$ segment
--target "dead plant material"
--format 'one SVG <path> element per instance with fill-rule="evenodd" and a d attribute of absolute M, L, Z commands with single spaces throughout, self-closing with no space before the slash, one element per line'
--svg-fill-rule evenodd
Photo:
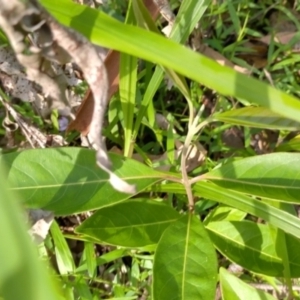
<path fill-rule="evenodd" d="M 75 119 L 69 124 L 68 131 L 75 130 L 79 131 L 85 137 L 89 132 L 94 108 L 94 104 L 93 95 L 89 89 L 86 94 L 82 103 L 77 111 Z M 107 70 L 108 82 L 108 101 L 118 91 L 119 87 L 119 71 L 120 53 L 112 49 L 108 54 L 104 62 Z M 144 0 L 145 6 L 148 10 L 153 19 L 156 19 L 159 13 L 159 9 L 154 0 Z"/>
<path fill-rule="evenodd" d="M 104 117 L 108 100 L 107 96 L 108 90 L 108 80 L 105 66 L 96 49 L 86 38 L 75 31 L 58 23 L 36 0 L 19 1 L 15 0 L 8 1 L 4 0 L 0 0 L 1 13 L 0 18 L 0 26 L 6 34 L 15 53 L 16 57 L 20 63 L 26 70 L 27 75 L 30 80 L 38 83 L 42 88 L 45 93 L 50 95 L 52 100 L 52 108 L 59 109 L 61 114 L 67 115 L 71 115 L 71 110 L 65 94 L 66 86 L 53 78 L 49 74 L 51 62 L 55 62 L 60 64 L 64 64 L 72 60 L 80 67 L 93 95 L 93 110 L 90 125 L 89 138 L 91 144 L 96 151 L 96 159 L 97 165 L 108 173 L 110 177 L 110 183 L 116 190 L 126 193 L 135 193 L 135 187 L 128 184 L 111 171 L 111 163 L 107 153 L 106 147 L 101 134 Z M 34 43 L 29 46 L 25 41 L 28 35 Z"/>
<path fill-rule="evenodd" d="M 76 130 L 80 132 L 84 137 L 89 133 L 94 109 L 94 101 L 93 94 L 89 88 L 76 114 L 75 119 L 71 121 L 66 131 Z M 109 85 L 108 90 L 108 100 L 118 91 L 119 87 L 119 68 L 120 56 L 119 52 L 112 50 L 111 49 L 105 59 L 104 63 L 107 71 Z"/>

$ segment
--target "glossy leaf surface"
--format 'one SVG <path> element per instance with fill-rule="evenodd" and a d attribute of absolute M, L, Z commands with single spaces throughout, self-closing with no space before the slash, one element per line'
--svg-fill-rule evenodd
<path fill-rule="evenodd" d="M 224 165 L 204 175 L 204 177 L 222 187 L 257 196 L 289 202 L 298 203 L 300 202 L 300 172 L 299 168 L 300 162 L 300 154 L 296 153 L 272 153 L 274 154 L 269 154 L 246 158 L 230 163 Z"/>
<path fill-rule="evenodd" d="M 164 299 L 201 299 L 210 300 L 214 299 L 216 281 L 217 279 L 217 263 L 215 251 L 207 233 L 201 222 L 196 216 L 188 214 L 178 220 L 165 231 L 157 247 L 155 255 L 153 271 L 153 299 L 157 300 Z"/>
<path fill-rule="evenodd" d="M 242 299 L 261 300 L 276 300 L 271 295 L 261 290 L 256 289 L 252 287 L 232 274 L 227 271 L 223 268 L 220 268 L 220 280 L 222 295 L 222 300 L 238 300 Z"/>
<path fill-rule="evenodd" d="M 176 221 L 180 217 L 179 213 L 170 206 L 162 202 L 158 202 L 147 199 L 132 199 L 109 207 L 103 208 L 99 210 L 79 226 L 76 230 L 77 233 L 90 236 L 96 241 L 123 247 L 142 247 L 144 246 L 158 243 L 161 236 L 168 226 Z"/>
<path fill-rule="evenodd" d="M 292 235 L 300 239 L 300 220 L 298 217 L 294 216 L 287 212 L 274 207 L 247 195 L 220 187 L 214 184 L 207 182 L 198 182 L 194 188 L 195 194 L 233 207 L 239 209 L 255 216 L 261 218 L 270 224 L 275 226 Z"/>
<path fill-rule="evenodd" d="M 210 236 L 217 249 L 225 256 L 234 262 L 251 271 L 275 277 L 284 277 L 284 267 L 280 257 L 277 252 L 272 233 L 269 226 L 247 221 L 222 221 L 218 222 L 210 222 L 207 226 Z M 286 245 L 289 256 L 289 266 L 292 277 L 300 277 L 300 263 L 298 254 L 300 246 L 300 241 L 294 237 L 293 237 L 285 233 L 286 241 Z"/>
<path fill-rule="evenodd" d="M 193 191 L 194 195 L 230 206 L 255 216 L 261 218 L 267 222 L 300 239 L 300 219 L 283 210 L 274 207 L 254 198 L 235 191 L 223 188 L 210 182 L 200 181 L 193 186 Z M 163 192 L 169 192 L 181 194 L 187 194 L 183 186 L 177 183 L 173 183 L 171 184 L 160 184 L 155 186 L 152 190 Z"/>

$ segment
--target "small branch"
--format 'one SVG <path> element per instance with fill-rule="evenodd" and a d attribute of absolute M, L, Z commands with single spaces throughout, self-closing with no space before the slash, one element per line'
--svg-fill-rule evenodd
<path fill-rule="evenodd" d="M 189 209 L 193 211 L 194 205 L 194 200 L 191 187 L 192 183 L 187 174 L 186 161 L 188 154 L 188 150 L 191 143 L 194 135 L 204 127 L 208 122 L 208 120 L 201 122 L 198 126 L 197 124 L 201 115 L 204 110 L 204 105 L 202 105 L 193 121 L 193 122 L 189 128 L 187 136 L 182 150 L 181 161 L 182 182 L 185 187 L 188 199 L 189 205 Z"/>

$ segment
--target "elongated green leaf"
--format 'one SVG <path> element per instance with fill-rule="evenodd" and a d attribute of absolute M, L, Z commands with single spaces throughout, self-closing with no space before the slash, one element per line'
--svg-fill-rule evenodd
<path fill-rule="evenodd" d="M 84 245 L 83 259 L 85 260 L 87 268 L 88 273 L 91 278 L 94 278 L 96 275 L 96 270 L 97 264 L 94 246 L 94 243 L 89 242 L 85 242 Z"/>
<path fill-rule="evenodd" d="M 214 115 L 214 119 L 221 121 L 226 122 L 237 125 L 247 126 L 259 128 L 264 128 L 280 130 L 296 130 L 300 128 L 300 123 L 294 120 L 287 118 L 264 107 L 243 107 L 245 108 L 235 109 L 218 114 Z"/>
<path fill-rule="evenodd" d="M 79 296 L 79 299 L 90 300 L 94 300 L 93 295 L 92 297 L 90 286 L 89 288 L 89 283 L 86 279 L 82 277 L 79 277 L 74 280 L 73 289 L 75 289 L 75 293 Z"/>
<path fill-rule="evenodd" d="M 223 187 L 245 193 L 267 198 L 296 203 L 300 203 L 300 174 L 299 170 L 300 158 L 300 154 L 294 153 L 275 153 L 259 156 L 251 157 L 232 162 L 227 164 L 204 175 L 208 179 L 212 181 L 216 184 Z"/>
<path fill-rule="evenodd" d="M 273 241 L 274 246 L 276 250 L 277 255 L 280 257 L 282 265 L 283 265 L 283 277 L 288 288 L 290 293 L 292 294 L 293 292 L 292 288 L 291 271 L 290 261 L 291 262 L 289 255 L 289 249 L 293 248 L 294 247 L 293 243 L 292 245 L 287 245 L 288 240 L 286 236 L 286 233 L 280 229 L 272 225 L 268 225 Z M 267 203 L 277 208 L 284 210 L 288 209 L 288 213 L 289 212 L 291 208 L 289 207 L 290 205 L 286 203 L 284 203 L 273 201 L 264 200 L 262 201 L 267 201 Z"/>
<path fill-rule="evenodd" d="M 62 275 L 70 273 L 73 273 L 75 269 L 75 264 L 69 247 L 56 221 L 53 221 L 53 222 L 50 228 L 51 233 L 55 246 L 55 252 L 57 264 L 59 270 Z"/>
<path fill-rule="evenodd" d="M 38 256 L 35 248 L 32 244 L 29 236 L 25 228 L 25 219 L 23 213 L 17 205 L 17 197 L 9 192 L 7 188 L 7 183 L 2 173 L 4 168 L 0 168 L 0 239 L 1 243 L 0 250 L 0 299 L 13 300 L 19 299 L 26 300 L 38 299 L 51 300 L 65 299 L 59 292 L 52 279 L 46 271 L 46 266 L 41 264 L 38 260 Z"/>
<path fill-rule="evenodd" d="M 214 184 L 206 182 L 198 182 L 194 187 L 195 194 L 215 201 L 220 202 L 225 204 L 236 208 L 263 219 L 270 224 L 275 226 L 292 235 L 300 239 L 300 219 L 282 210 L 280 210 L 270 205 L 264 203 L 251 197 L 242 194 L 234 191 L 222 188 Z"/>
<path fill-rule="evenodd" d="M 119 249 L 113 250 L 100 256 L 95 259 L 95 263 L 97 266 L 101 266 L 102 265 L 107 264 L 113 261 L 121 258 L 130 254 L 128 249 L 121 248 L 123 249 Z M 76 269 L 76 273 L 79 273 L 84 272 L 89 270 L 89 265 L 88 267 L 87 262 L 82 262 L 82 264 Z"/>
<path fill-rule="evenodd" d="M 136 98 L 137 71 L 137 65 L 138 61 L 137 57 L 132 56 L 121 52 L 120 57 L 120 78 L 119 87 L 121 103 L 124 118 L 123 122 L 124 126 L 124 137 L 125 141 L 124 146 L 124 155 L 127 157 L 131 157 L 133 150 L 132 131 L 134 115 L 134 110 Z M 130 5 L 127 11 L 126 24 L 135 24 L 134 16 L 130 0 Z"/>
<path fill-rule="evenodd" d="M 225 204 L 255 216 L 261 218 L 267 222 L 300 239 L 300 219 L 283 210 L 281 210 L 251 197 L 232 190 L 225 189 L 210 182 L 201 181 L 196 183 L 193 187 L 194 195 Z M 163 192 L 169 192 L 182 194 L 186 194 L 185 188 L 181 184 L 174 183 L 168 184 L 157 185 L 153 190 Z"/>
<path fill-rule="evenodd" d="M 191 33 L 194 29 L 196 25 L 202 17 L 210 4 L 211 4 L 209 0 L 183 0 L 176 17 L 170 34 L 170 38 L 175 41 L 182 43 L 186 41 Z"/>
<path fill-rule="evenodd" d="M 126 247 L 142 247 L 144 246 L 158 243 L 161 236 L 168 226 L 176 221 L 181 216 L 174 209 L 165 203 L 153 201 L 146 199 L 133 199 L 108 207 L 99 210 L 89 218 L 76 228 L 76 232 L 81 234 L 90 236 L 99 242 L 103 242 L 109 244 Z"/>
<path fill-rule="evenodd" d="M 269 294 L 263 291 L 254 288 L 247 284 L 230 273 L 223 268 L 220 268 L 220 280 L 222 295 L 222 300 L 239 300 L 243 299 L 260 300 L 275 300 L 275 298 Z"/>
<path fill-rule="evenodd" d="M 137 58 L 123 53 L 121 53 L 120 60 L 120 95 L 124 120 L 124 131 L 125 137 L 124 152 L 125 156 L 131 156 L 133 150 L 132 131 L 134 115 L 134 111 L 136 94 L 137 70 Z"/>
<path fill-rule="evenodd" d="M 188 102 L 190 106 L 190 111 L 193 111 L 190 98 L 190 93 L 186 82 L 184 77 L 177 74 L 173 71 L 165 68 L 157 67 L 153 75 L 147 88 L 141 104 L 141 108 L 138 113 L 136 122 L 135 127 L 134 137 L 136 137 L 139 127 L 149 105 L 163 77 L 163 70 L 172 79 L 173 83 L 177 86 Z M 185 0 L 182 4 L 179 12 L 175 20 L 175 22 L 172 28 L 171 39 L 181 41 L 183 37 L 187 38 L 189 32 L 194 28 L 190 28 L 190 25 L 195 25 L 194 23 L 198 16 L 199 19 L 205 9 L 204 4 L 198 1 L 198 4 L 190 3 L 195 1 Z M 141 27 L 146 28 L 159 34 L 161 34 L 157 28 L 154 22 L 143 4 L 144 3 L 140 0 L 133 2 L 133 7 L 138 23 Z M 185 10 L 185 14 L 184 18 L 190 20 L 189 24 L 184 23 L 184 30 L 178 31 L 182 21 L 182 7 L 186 7 L 188 1 L 193 8 L 198 14 L 193 15 L 189 9 Z M 200 8 L 202 4 L 202 10 L 199 11 L 199 6 Z M 192 118 L 190 118 L 190 122 L 192 122 Z M 192 18 L 189 19 L 190 14 Z"/>
<path fill-rule="evenodd" d="M 202 55 L 196 53 L 180 45 L 157 34 L 132 26 L 121 23 L 99 11 L 77 5 L 69 1 L 64 0 L 42 0 L 41 2 L 60 22 L 77 30 L 89 38 L 93 43 L 118 50 L 162 65 L 203 84 L 223 94 L 237 97 L 269 108 L 273 111 L 287 117 L 298 121 L 300 112 L 300 102 L 293 97 L 277 90 L 270 86 L 253 78 L 241 74 L 227 67 L 218 65 L 216 62 Z"/>
<path fill-rule="evenodd" d="M 110 205 L 128 199 L 128 195 L 115 191 L 108 182 L 108 175 L 97 166 L 95 162 L 95 152 L 91 150 L 78 148 L 53 148 L 51 149 L 40 149 L 28 150 L 16 153 L 5 154 L 0 157 L 0 166 L 5 165 L 8 171 L 8 179 L 13 190 L 19 192 L 27 206 L 32 207 L 44 208 L 54 212 L 59 215 L 86 211 Z M 137 191 L 141 191 L 155 182 L 163 175 L 133 160 L 126 159 L 117 155 L 111 154 L 110 158 L 112 162 L 115 173 L 125 180 L 136 185 Z"/>
<path fill-rule="evenodd" d="M 234 262 L 251 271 L 275 277 L 284 277 L 284 267 L 282 260 L 277 251 L 269 226 L 255 223 L 248 221 L 220 221 L 218 222 L 211 222 L 206 227 L 215 246 L 222 254 Z M 285 235 L 288 241 L 287 246 L 287 250 L 291 257 L 289 261 L 290 272 L 292 277 L 300 277 L 300 261 L 296 254 L 300 246 L 300 240 L 286 234 Z"/>
<path fill-rule="evenodd" d="M 157 247 L 154 260 L 153 273 L 153 300 L 172 299 L 184 300 L 197 299 L 209 300 L 214 299 L 216 281 L 217 277 L 217 265 L 216 254 L 211 242 L 205 229 L 199 219 L 193 215 L 189 214 L 181 218 L 167 229 L 164 233 Z"/>
<path fill-rule="evenodd" d="M 232 96 L 265 106 L 278 113 L 295 120 L 300 120 L 300 102 L 293 97 L 277 90 L 270 86 L 255 79 L 239 73 L 225 66 L 221 66 L 214 61 L 202 55 L 196 53 L 178 44 L 159 35 L 136 27 L 123 24 L 99 11 L 86 7 L 81 6 L 66 0 L 42 0 L 41 2 L 60 22 L 77 30 L 87 37 L 94 43 L 139 57 L 162 65 L 203 84 L 223 94 Z"/>

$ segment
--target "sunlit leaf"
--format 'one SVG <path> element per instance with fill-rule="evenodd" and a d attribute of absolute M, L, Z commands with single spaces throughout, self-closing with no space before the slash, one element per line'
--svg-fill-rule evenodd
<path fill-rule="evenodd" d="M 177 221 L 165 231 L 158 245 L 155 255 L 153 271 L 153 299 L 157 300 L 164 299 L 199 299 L 214 300 L 215 288 L 217 277 L 217 265 L 216 254 L 208 235 L 200 220 L 194 215 L 188 214 Z"/>
<path fill-rule="evenodd" d="M 193 187 L 193 191 L 194 195 L 205 199 L 209 199 L 240 210 L 257 217 L 261 218 L 267 222 L 300 239 L 300 219 L 297 217 L 283 210 L 274 207 L 254 198 L 236 191 L 223 188 L 211 182 L 199 181 Z M 159 184 L 154 187 L 153 190 L 163 192 L 171 193 L 186 194 L 186 190 L 181 184 L 175 183 L 169 184 Z"/>
<path fill-rule="evenodd" d="M 300 174 L 299 170 L 300 158 L 300 154 L 294 153 L 272 153 L 274 154 L 269 154 L 246 158 L 226 164 L 204 175 L 205 178 L 220 186 L 248 194 L 273 199 L 289 202 L 298 203 L 300 202 Z"/>
<path fill-rule="evenodd" d="M 81 234 L 90 236 L 96 241 L 124 247 L 142 247 L 147 245 L 156 244 L 165 230 L 180 217 L 179 213 L 170 206 L 165 203 L 153 201 L 146 199 L 133 199 L 108 207 L 100 209 L 78 227 L 76 228 L 76 232 Z"/>
<path fill-rule="evenodd" d="M 108 175 L 95 164 L 95 152 L 91 150 L 79 148 L 50 148 L 48 149 L 36 149 L 2 155 L 0 158 L 0 166 L 5 165 L 8 172 L 8 180 L 12 189 L 20 194 L 25 204 L 29 207 L 34 207 L 43 208 L 47 210 L 53 211 L 57 214 L 70 214 L 94 209 L 114 204 L 129 198 L 129 195 L 116 191 L 110 184 L 108 180 Z M 136 161 L 124 158 L 114 154 L 109 155 L 113 165 L 113 171 L 124 180 L 135 185 L 138 193 L 155 182 L 158 181 L 161 174 Z"/>
<path fill-rule="evenodd" d="M 213 89 L 220 93 L 237 97 L 266 107 L 284 116 L 298 121 L 300 112 L 300 102 L 293 97 L 275 89 L 265 83 L 258 80 L 239 73 L 212 60 L 159 35 L 134 26 L 123 24 L 99 11 L 87 7 L 81 6 L 66 0 L 42 0 L 41 2 L 60 22 L 77 30 L 87 37 L 94 43 L 139 57 L 161 65 L 173 70 Z"/>
<path fill-rule="evenodd" d="M 238 300 L 243 299 L 260 300 L 264 299 L 265 300 L 275 300 L 275 298 L 269 294 L 261 290 L 256 289 L 252 287 L 229 272 L 223 268 L 220 268 L 220 280 L 222 295 L 222 300 Z"/>
<path fill-rule="evenodd" d="M 211 238 L 216 247 L 221 253 L 232 261 L 248 270 L 274 277 L 284 277 L 284 266 L 279 255 L 278 255 L 269 226 L 247 221 L 222 221 L 218 222 L 211 222 L 206 227 L 208 230 Z M 293 277 L 300 277 L 300 264 L 298 254 L 300 245 L 300 241 L 294 237 L 285 234 L 287 242 L 286 242 L 288 254 L 290 259 L 289 264 L 291 275 Z"/>

